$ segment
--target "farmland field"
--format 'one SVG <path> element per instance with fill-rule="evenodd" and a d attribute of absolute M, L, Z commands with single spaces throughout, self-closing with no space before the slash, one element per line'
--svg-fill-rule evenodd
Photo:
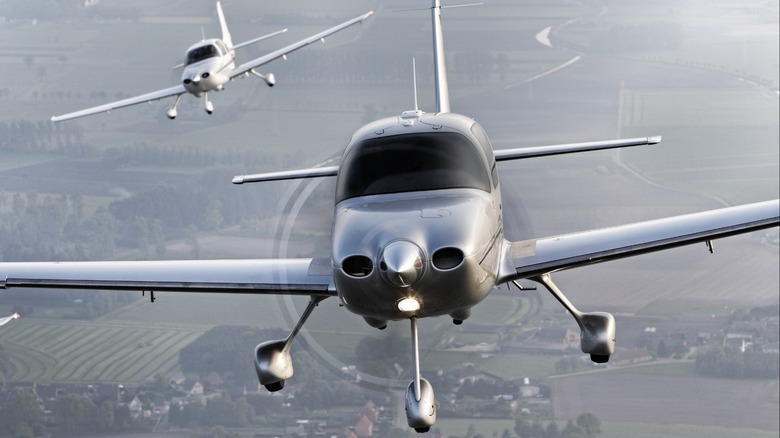
<path fill-rule="evenodd" d="M 205 330 L 201 328 L 159 324 L 151 327 L 143 324 L 112 322 L 92 323 L 77 321 L 37 319 L 24 319 L 4 330 L 2 339 L 4 349 L 8 351 L 13 371 L 7 378 L 8 382 L 71 383 L 141 383 L 157 373 L 167 374 L 178 367 L 178 350 L 191 342 Z"/>
<path fill-rule="evenodd" d="M 631 422 L 673 425 L 681 424 L 775 431 L 780 420 L 778 409 L 778 380 L 734 380 L 657 374 L 601 372 L 554 378 L 549 382 L 553 392 L 554 409 L 558 418 L 574 418 L 582 412 L 593 412 L 603 421 Z M 735 406 L 751 411 L 751 415 L 742 417 L 732 415 Z M 669 410 L 665 405 L 672 401 L 677 409 Z M 566 394 L 556 398 L 555 394 Z M 706 393 L 706 399 L 701 398 Z"/>

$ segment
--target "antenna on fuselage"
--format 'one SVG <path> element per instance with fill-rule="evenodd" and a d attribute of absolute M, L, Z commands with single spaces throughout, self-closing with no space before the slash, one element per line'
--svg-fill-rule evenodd
<path fill-rule="evenodd" d="M 416 71 L 416 65 L 415 58 L 413 58 L 413 77 L 414 99 L 414 108 L 415 112 L 419 111 L 418 100 L 417 84 Z"/>

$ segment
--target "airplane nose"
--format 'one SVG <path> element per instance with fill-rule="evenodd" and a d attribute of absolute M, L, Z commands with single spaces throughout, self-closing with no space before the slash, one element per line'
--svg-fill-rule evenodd
<path fill-rule="evenodd" d="M 382 252 L 379 264 L 380 271 L 384 279 L 394 286 L 406 288 L 411 286 L 421 277 L 423 269 L 423 261 L 422 253 L 419 247 L 412 243 L 407 241 L 395 241 L 387 245 Z"/>

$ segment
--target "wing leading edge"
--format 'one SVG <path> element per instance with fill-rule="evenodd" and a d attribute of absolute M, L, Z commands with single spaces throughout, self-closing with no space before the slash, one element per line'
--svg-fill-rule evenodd
<path fill-rule="evenodd" d="M 776 200 L 738 206 L 618 226 L 544 238 L 505 243 L 504 254 L 504 267 L 501 274 L 501 282 L 534 277 L 551 272 L 638 255 L 777 226 L 780 222 L 780 202 Z"/>
<path fill-rule="evenodd" d="M 183 85 L 178 85 L 172 87 L 121 100 L 58 116 L 51 117 L 51 121 L 58 122 L 87 116 L 105 112 L 109 112 L 112 110 L 142 103 L 152 102 L 164 98 L 172 96 L 178 96 L 187 92 Z"/>
<path fill-rule="evenodd" d="M 60 262 L 0 263 L 0 289 L 17 288 L 49 288 L 189 292 L 257 294 L 321 296 L 335 296 L 335 288 L 332 278 L 332 265 L 330 259 L 324 258 L 308 259 L 264 259 L 242 260 L 135 261 L 87 262 Z"/>

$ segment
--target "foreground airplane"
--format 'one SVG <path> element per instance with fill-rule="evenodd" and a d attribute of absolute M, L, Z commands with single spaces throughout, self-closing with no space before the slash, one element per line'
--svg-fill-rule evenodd
<path fill-rule="evenodd" d="M 167 118 L 174 119 L 177 115 L 177 106 L 182 95 L 188 92 L 196 97 L 204 97 L 204 110 L 210 115 L 214 110 L 213 104 L 208 98 L 208 93 L 214 91 L 222 91 L 228 82 L 238 77 L 242 77 L 252 74 L 264 80 L 269 87 L 275 85 L 275 77 L 272 73 L 262 74 L 254 69 L 279 58 L 284 58 L 288 54 L 305 46 L 315 42 L 366 19 L 374 13 L 371 11 L 312 36 L 260 57 L 247 62 L 236 67 L 234 62 L 236 49 L 258 42 L 285 32 L 285 29 L 238 44 L 234 46 L 226 23 L 220 2 L 218 1 L 216 6 L 222 34 L 222 38 L 205 39 L 191 46 L 186 53 L 181 78 L 182 84 L 149 93 L 51 118 L 52 121 L 57 122 L 87 116 L 137 104 L 154 101 L 171 96 L 175 96 L 175 101 L 166 111 Z"/>
<path fill-rule="evenodd" d="M 0 288 L 60 288 L 301 295 L 310 297 L 308 305 L 287 339 L 264 342 L 255 348 L 255 367 L 259 381 L 270 391 L 279 391 L 293 374 L 290 345 L 319 301 L 335 296 L 348 310 L 364 318 L 369 325 L 382 329 L 391 321 L 409 320 L 411 327 L 415 374 L 406 391 L 406 413 L 409 426 L 420 432 L 428 431 L 437 418 L 433 386 L 420 375 L 418 319 L 447 315 L 458 325 L 469 317 L 471 309 L 499 285 L 526 278 L 543 284 L 571 313 L 581 329 L 581 350 L 599 364 L 608 361 L 615 348 L 615 320 L 611 314 L 599 312 L 585 313 L 576 309 L 550 279 L 554 272 L 777 226 L 780 222 L 780 204 L 777 200 L 576 233 L 511 242 L 505 239 L 501 189 L 496 165 L 501 161 L 658 143 L 658 137 L 570 144 L 494 151 L 484 130 L 471 118 L 450 112 L 441 23 L 441 0 L 432 0 L 436 112 L 431 114 L 415 109 L 368 124 L 353 133 L 338 166 L 235 177 L 235 183 L 336 176 L 331 256 L 327 258 L 187 261 L 0 263 Z"/>

